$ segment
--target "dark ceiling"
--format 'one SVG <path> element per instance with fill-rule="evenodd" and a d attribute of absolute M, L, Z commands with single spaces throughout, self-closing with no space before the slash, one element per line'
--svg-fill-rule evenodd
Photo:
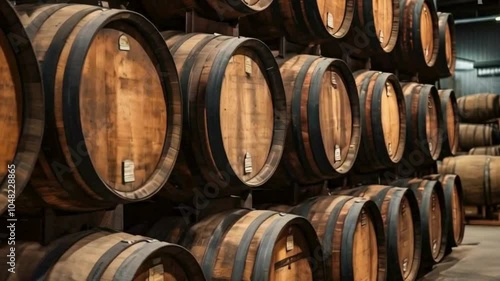
<path fill-rule="evenodd" d="M 480 17 L 487 16 L 500 15 L 500 0 L 437 0 L 438 11 L 443 12 L 449 12 L 453 14 L 455 19 L 459 19 Z"/>

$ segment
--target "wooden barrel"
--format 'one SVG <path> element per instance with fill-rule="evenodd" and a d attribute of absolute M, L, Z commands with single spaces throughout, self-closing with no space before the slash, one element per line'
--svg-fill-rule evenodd
<path fill-rule="evenodd" d="M 370 200 L 348 196 L 339 195 L 312 198 L 297 206 L 293 207 L 279 206 L 268 208 L 272 210 L 289 212 L 307 218 L 315 229 L 322 244 L 325 261 L 327 280 L 386 280 L 386 245 L 382 217 L 376 205 Z"/>
<path fill-rule="evenodd" d="M 441 183 L 444 192 L 445 206 L 445 212 L 446 214 L 444 220 L 448 228 L 447 249 L 448 253 L 454 247 L 459 246 L 463 239 L 465 228 L 465 210 L 463 204 L 463 190 L 461 181 L 459 176 L 451 174 L 443 175 L 436 174 L 434 175 L 430 175 L 423 177 L 426 179 L 437 180 Z"/>
<path fill-rule="evenodd" d="M 400 19 L 398 51 L 394 59 L 398 61 L 398 68 L 403 71 L 410 72 L 425 72 L 435 65 L 438 54 L 439 44 L 439 38 L 438 19 L 435 6 L 433 0 L 402 0 L 400 3 Z"/>
<path fill-rule="evenodd" d="M 342 194 L 361 197 L 372 200 L 376 203 L 381 212 L 384 223 L 387 249 L 387 280 L 415 280 L 420 267 L 422 242 L 421 230 L 420 226 L 421 222 L 417 200 L 413 192 L 406 188 L 395 188 L 390 186 L 372 185 L 367 186 L 361 186 L 353 189 L 336 192 L 338 194 Z"/>
<path fill-rule="evenodd" d="M 457 100 L 460 117 L 462 122 L 475 123 L 482 123 L 486 121 L 491 119 L 500 118 L 500 95 L 491 93 L 480 93 L 458 98 Z"/>
<path fill-rule="evenodd" d="M 4 212 L 11 203 L 10 209 L 15 209 L 15 199 L 23 190 L 29 180 L 37 160 L 44 132 L 44 122 L 45 116 L 43 91 L 40 72 L 34 51 L 29 39 L 14 10 L 8 1 L 0 1 L 0 128 L 1 134 L 0 143 L 0 215 Z"/>
<path fill-rule="evenodd" d="M 445 158 L 438 172 L 443 175 L 450 174 L 455 174 L 460 176 L 463 185 L 464 203 L 466 205 L 488 206 L 500 204 L 500 158 L 492 156 L 470 155 L 463 156 Z"/>
<path fill-rule="evenodd" d="M 242 18 L 240 22 L 240 34 L 246 36 L 253 37 L 265 40 L 276 39 L 285 36 L 288 41 L 304 45 L 307 45 L 312 42 L 324 42 L 336 38 L 343 38 L 349 30 L 353 19 L 355 0 L 274 0 L 270 7 L 259 13 Z"/>
<path fill-rule="evenodd" d="M 193 255 L 183 247 L 173 244 L 158 241 L 147 237 L 130 235 L 126 233 L 91 230 L 69 235 L 59 239 L 45 247 L 33 242 L 22 242 L 16 243 L 16 250 L 15 263 L 17 268 L 15 274 L 11 274 L 5 269 L 0 274 L 0 279 L 8 281 L 21 280 L 45 280 L 49 281 L 64 280 L 102 280 L 125 281 L 171 280 L 200 281 L 206 280 L 200 267 Z M 0 261 L 5 265 L 10 245 L 0 249 L 1 254 Z"/>
<path fill-rule="evenodd" d="M 420 211 L 422 235 L 422 243 L 421 272 L 426 273 L 435 263 L 439 263 L 444 257 L 446 251 L 448 234 L 448 225 L 446 222 L 445 199 L 442 185 L 439 181 L 415 178 L 417 179 L 401 179 L 391 183 L 394 186 L 408 187 L 414 192 L 418 202 Z"/>
<path fill-rule="evenodd" d="M 280 68 L 287 97 L 288 118 L 289 122 L 284 154 L 279 168 L 267 185 L 272 186 L 289 186 L 295 182 L 302 184 L 315 183 L 342 175 L 350 171 L 355 161 L 359 148 L 361 135 L 359 101 L 355 81 L 347 65 L 342 60 L 306 55 L 298 55 L 287 60 Z"/>
<path fill-rule="evenodd" d="M 406 109 L 404 101 L 404 97 L 398 79 L 392 74 L 373 71 L 367 71 L 363 70 L 354 73 L 360 99 L 362 131 L 362 138 L 361 145 L 355 167 L 358 172 L 369 172 L 391 167 L 398 163 L 402 158 L 405 149 L 406 131 Z"/>
<path fill-rule="evenodd" d="M 402 86 L 406 102 L 407 126 L 408 127 L 406 139 L 406 150 L 405 154 L 408 159 L 419 159 L 423 164 L 433 162 L 438 159 L 441 153 L 443 142 L 442 133 L 444 126 L 442 116 L 440 98 L 437 90 L 434 86 L 414 83 L 403 83 Z"/>
<path fill-rule="evenodd" d="M 131 0 L 131 4 L 134 9 L 138 8 L 157 25 L 161 27 L 169 26 L 172 19 L 181 18 L 185 17 L 187 12 L 194 10 L 198 14 L 206 18 L 217 21 L 235 21 L 242 17 L 265 10 L 270 6 L 273 0 L 254 0 L 250 1 L 244 0 L 229 1 L 209 0 L 173 0 L 163 1 L 145 0 L 141 1 L 135 0 Z"/>
<path fill-rule="evenodd" d="M 255 39 L 240 37 L 219 36 L 207 34 L 181 34 L 169 32 L 164 34 L 166 41 L 174 56 L 180 78 L 184 102 L 185 122 L 181 154 L 171 181 L 182 188 L 201 186 L 207 183 L 220 189 L 230 186 L 246 186 L 255 187 L 264 184 L 274 173 L 282 157 L 285 142 L 287 121 L 286 98 L 278 65 L 271 52 L 265 44 Z"/>
<path fill-rule="evenodd" d="M 473 124 L 460 124 L 459 135 L 459 142 L 461 150 L 467 151 L 475 147 L 480 147 L 496 145 L 500 143 L 499 131 L 492 127 L 487 125 Z"/>
<path fill-rule="evenodd" d="M 454 75 L 456 62 L 455 29 L 454 19 L 452 13 L 438 13 L 439 37 L 439 49 L 436 63 L 436 67 L 438 74 L 440 78 L 448 77 Z"/>
<path fill-rule="evenodd" d="M 86 210 L 109 207 L 121 203 L 144 200 L 155 194 L 167 181 L 174 165 L 180 144 L 181 122 L 181 96 L 174 61 L 160 34 L 152 24 L 139 14 L 124 10 L 107 10 L 94 6 L 63 4 L 50 5 L 19 5 L 16 9 L 32 41 L 42 69 L 46 99 L 46 134 L 38 166 L 33 174 L 31 184 L 47 203 L 56 208 L 68 210 Z"/>
<path fill-rule="evenodd" d="M 395 47 L 398 38 L 399 28 L 399 14 L 401 9 L 399 0 L 357 0 L 357 18 L 358 22 L 356 24 L 359 29 L 364 30 L 369 34 L 371 48 L 377 52 L 381 51 L 385 53 L 391 53 Z"/>
<path fill-rule="evenodd" d="M 443 127 L 442 140 L 443 144 L 440 158 L 442 158 L 455 155 L 459 148 L 459 120 L 458 109 L 455 94 L 452 89 L 447 89 L 445 90 L 439 90 L 438 92 L 440 97 L 441 105 L 441 114 L 442 112 L 444 126 Z"/>
<path fill-rule="evenodd" d="M 188 228 L 184 220 L 174 227 L 170 223 L 170 219 L 159 220 L 147 234 L 159 240 L 171 239 L 184 246 L 191 251 L 200 264 L 207 280 L 324 280 L 324 260 L 321 246 L 318 237 L 310 223 L 305 218 L 271 211 L 252 211 L 244 209 L 223 212 L 206 218 Z"/>
<path fill-rule="evenodd" d="M 485 155 L 496 156 L 500 156 L 500 146 L 489 146 L 487 147 L 476 147 L 471 149 L 468 154 L 471 155 Z"/>

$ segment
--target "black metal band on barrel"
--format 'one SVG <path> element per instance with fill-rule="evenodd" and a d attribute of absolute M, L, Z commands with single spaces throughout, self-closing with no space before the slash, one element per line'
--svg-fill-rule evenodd
<path fill-rule="evenodd" d="M 352 199 L 351 197 L 347 197 L 340 200 L 328 218 L 325 227 L 325 234 L 322 241 L 323 251 L 323 256 L 325 259 L 325 269 L 329 277 L 333 273 L 332 262 L 333 242 L 333 237 L 340 213 L 344 206 L 348 201 Z"/>
<path fill-rule="evenodd" d="M 142 237 L 136 240 L 124 240 L 120 241 L 113 246 L 104 253 L 96 262 L 90 272 L 87 278 L 87 281 L 101 280 L 102 275 L 103 275 L 108 267 L 122 252 L 136 244 L 149 241 L 152 239 L 144 237 Z"/>
<path fill-rule="evenodd" d="M 74 151 L 87 151 L 80 115 L 80 103 L 79 94 L 83 68 L 86 57 L 93 40 L 101 28 L 114 21 L 119 20 L 125 21 L 138 29 L 151 45 L 154 53 L 157 66 L 162 72 L 160 76 L 164 92 L 164 96 L 167 103 L 167 120 L 173 120 L 171 124 L 175 124 L 179 119 L 180 110 L 175 108 L 172 101 L 177 100 L 180 95 L 180 90 L 177 83 L 169 83 L 178 80 L 176 69 L 171 55 L 162 37 L 154 26 L 149 23 L 144 17 L 134 12 L 122 10 L 108 10 L 103 12 L 82 27 L 78 33 L 70 51 L 63 79 L 63 92 L 65 93 L 62 97 L 65 134 L 69 148 Z M 94 167 L 89 155 L 72 155 L 72 159 L 75 163 L 79 163 L 76 168 L 84 181 L 97 194 L 106 200 L 119 203 L 127 201 L 120 193 L 111 189 L 102 181 Z M 174 131 L 181 130 L 176 126 L 167 126 L 167 137 L 163 147 L 162 155 L 165 156 L 171 152 L 169 148 L 174 138 L 170 138 Z M 165 162 L 159 162 L 161 166 L 166 169 Z"/>
<path fill-rule="evenodd" d="M 314 198 L 310 198 L 300 204 L 301 205 L 296 206 L 289 211 L 289 213 L 291 213 L 307 218 L 313 205 L 315 205 L 318 200 L 318 197 L 312 197 Z"/>
<path fill-rule="evenodd" d="M 53 5 L 37 15 L 30 23 L 26 28 L 26 32 L 28 35 L 32 40 L 43 24 L 43 23 L 57 11 L 65 7 L 69 6 L 69 4 L 55 4 L 57 5 Z"/>
<path fill-rule="evenodd" d="M 46 158 L 54 173 L 63 179 L 63 187 L 69 193 L 78 198 L 78 201 L 90 206 L 99 206 L 99 204 L 79 187 L 71 183 L 72 174 L 68 173 L 60 173 L 54 169 L 56 163 L 66 163 L 61 143 L 58 136 L 57 127 L 57 121 L 55 115 L 55 96 L 56 74 L 60 58 L 67 41 L 74 29 L 83 18 L 96 11 L 101 10 L 99 7 L 90 7 L 77 12 L 70 16 L 60 27 L 55 34 L 49 47 L 46 52 L 42 66 L 42 73 L 44 84 L 44 89 L 46 101 L 46 110 L 45 112 L 47 120 L 45 124 L 46 128 L 46 132 L 45 140 L 43 144 L 43 149 Z M 103 203 L 102 206 L 107 205 Z"/>
<path fill-rule="evenodd" d="M 317 249 L 321 249 L 321 246 L 315 231 L 311 224 L 304 218 L 293 215 L 287 215 L 280 218 L 267 229 L 264 233 L 258 248 L 251 276 L 251 280 L 267 280 L 272 268 L 272 250 L 275 246 L 280 233 L 289 225 L 294 225 L 300 229 L 304 235 L 309 247 L 311 253 L 314 253 L 314 258 L 308 262 L 315 262 L 316 267 L 313 271 L 313 280 L 325 280 L 325 265 L 322 251 L 317 251 Z"/>
<path fill-rule="evenodd" d="M 492 205 L 491 188 L 490 168 L 491 158 L 489 157 L 487 157 L 486 162 L 484 168 L 484 184 L 483 193 L 484 191 L 485 204 L 486 206 L 490 206 Z"/>
<path fill-rule="evenodd" d="M 276 270 L 290 265 L 302 259 L 304 259 L 308 257 L 304 252 L 301 252 L 297 254 L 279 261 L 274 264 L 274 269 Z M 232 280 L 234 281 L 238 279 L 236 279 Z M 237 280 L 242 280 L 243 279 L 239 279 Z"/>
<path fill-rule="evenodd" d="M 297 74 L 295 81 L 294 87 L 292 92 L 291 111 L 291 122 L 292 138 L 294 145 L 296 149 L 297 155 L 301 163 L 308 163 L 303 141 L 301 124 L 302 116 L 301 102 L 302 98 L 302 93 L 305 80 L 310 67 L 318 58 L 313 56 L 309 56 L 306 60 Z M 314 174 L 313 170 L 307 165 L 302 165 L 305 171 L 309 174 Z"/>
<path fill-rule="evenodd" d="M 265 211 L 256 218 L 249 224 L 242 237 L 239 244 L 234 258 L 233 267 L 231 275 L 231 281 L 238 281 L 243 280 L 243 276 L 246 263 L 245 263 L 251 243 L 256 233 L 259 228 L 265 221 L 273 216 L 279 215 L 277 213 L 269 211 Z M 272 253 L 272 248 L 267 249 Z M 212 252 L 216 252 L 215 250 Z"/>
<path fill-rule="evenodd" d="M 239 210 L 230 214 L 222 220 L 212 234 L 207 244 L 205 253 L 200 263 L 202 267 L 204 273 L 208 280 L 212 280 L 212 273 L 214 265 L 215 264 L 218 252 L 217 248 L 218 249 L 222 240 L 229 229 L 241 218 L 248 213 L 248 210 Z"/>
<path fill-rule="evenodd" d="M 31 280 L 38 281 L 42 281 L 46 280 L 47 275 L 51 269 L 64 254 L 66 252 L 75 244 L 82 239 L 90 235 L 98 232 L 97 228 L 92 230 L 86 231 L 67 236 L 58 241 L 57 246 L 46 255 L 44 257 L 34 271 Z"/>
<path fill-rule="evenodd" d="M 154 241 L 156 242 L 146 243 L 141 247 L 137 249 L 126 258 L 118 268 L 115 273 L 112 280 L 115 281 L 129 281 L 133 279 L 140 267 L 147 259 L 150 256 L 156 252 L 167 246 L 173 246 L 173 245 L 163 242 Z"/>
<path fill-rule="evenodd" d="M 331 35 L 327 31 L 324 23 L 319 12 L 318 3 L 315 1 L 303 1 L 293 0 L 297 2 L 302 2 L 302 5 L 305 5 L 304 9 L 300 9 L 295 11 L 305 10 L 305 15 L 309 24 L 304 26 L 309 26 L 313 29 L 308 32 L 313 34 L 315 38 L 326 39 L 330 39 Z"/>
<path fill-rule="evenodd" d="M 342 230 L 341 243 L 342 247 L 347 247 L 344 249 L 354 249 L 354 237 L 357 226 L 358 219 L 361 215 L 363 209 L 364 203 L 367 201 L 365 200 L 352 199 L 355 200 L 348 212 L 345 218 L 345 222 L 353 222 L 348 224 L 344 224 L 344 229 Z M 340 257 L 341 263 L 340 261 L 341 266 L 340 271 L 342 280 L 354 280 L 354 266 L 353 261 L 354 255 L 353 251 L 346 250 L 340 251 L 341 259 Z"/>
<path fill-rule="evenodd" d="M 272 53 L 266 45 L 259 40 L 240 37 L 242 38 L 232 38 L 223 43 L 213 61 L 206 88 L 206 93 L 212 93 L 209 99 L 205 99 L 207 124 L 207 129 L 211 132 L 208 136 L 210 146 L 212 150 L 212 155 L 217 167 L 222 170 L 231 169 L 230 174 L 236 174 L 230 164 L 224 146 L 220 122 L 220 103 L 222 84 L 225 72 L 230 59 L 237 49 L 246 47 L 252 49 L 258 57 L 264 64 L 266 68 L 261 70 L 265 75 L 266 81 L 271 89 L 274 112 L 274 131 L 272 145 L 273 155 L 281 156 L 283 152 L 283 147 L 275 144 L 284 140 L 284 135 L 277 132 L 285 132 L 287 126 L 286 107 L 286 98 L 283 83 L 279 69 Z M 264 180 L 272 176 L 273 169 L 262 169 L 263 173 L 258 174 L 254 177 Z M 266 164 L 270 163 L 277 160 L 271 157 L 267 157 Z"/>
<path fill-rule="evenodd" d="M 207 35 L 207 37 L 202 39 L 195 45 L 187 56 L 179 76 L 181 89 L 181 93 L 183 98 L 183 115 L 185 116 L 183 119 L 184 129 L 182 133 L 184 142 L 191 140 L 192 135 L 191 132 L 196 123 L 191 120 L 196 118 L 195 110 L 191 110 L 191 105 L 189 100 L 190 86 L 190 81 L 192 69 L 198 59 L 198 55 L 205 46 L 211 41 L 217 38 L 217 36 L 213 36 Z M 188 163 L 193 175 L 201 174 L 200 166 L 196 163 L 197 157 L 197 151 L 199 147 L 194 148 L 193 144 L 181 146 L 182 151 L 185 155 L 184 159 Z M 176 44 L 187 41 L 187 39 L 191 38 L 190 34 L 186 34 Z M 172 54 L 175 54 L 177 50 L 175 44 L 171 50 Z M 177 46 L 180 47 L 182 43 Z"/>
<path fill-rule="evenodd" d="M 376 168 L 378 168 L 379 163 L 377 159 L 373 155 L 373 151 L 377 151 L 373 145 L 369 140 L 368 127 L 372 127 L 372 123 L 367 123 L 366 113 L 367 109 L 367 101 L 369 93 L 369 86 L 373 76 L 378 74 L 372 70 L 367 72 L 359 75 L 365 75 L 361 84 L 359 92 L 361 115 L 361 124 L 362 134 L 361 142 L 362 150 L 359 154 L 360 157 L 356 160 L 358 167 L 359 165 L 363 166 L 369 163 Z M 361 162 L 361 159 L 366 160 Z M 370 111 L 371 114 L 371 108 Z"/>
<path fill-rule="evenodd" d="M 326 153 L 322 135 L 320 117 L 320 98 L 322 94 L 322 83 L 325 73 L 333 62 L 332 59 L 321 58 L 321 61 L 316 66 L 312 74 L 308 96 L 307 108 L 309 139 L 312 152 L 314 156 L 314 159 L 320 171 L 324 174 L 329 174 L 336 173 L 331 164 Z"/>

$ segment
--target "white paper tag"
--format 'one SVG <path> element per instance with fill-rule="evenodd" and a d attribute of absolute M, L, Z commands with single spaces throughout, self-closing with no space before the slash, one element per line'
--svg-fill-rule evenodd
<path fill-rule="evenodd" d="M 294 240 L 293 235 L 289 235 L 287 236 L 286 245 L 286 251 L 292 251 L 294 248 Z"/>
<path fill-rule="evenodd" d="M 163 264 L 159 264 L 149 269 L 149 275 L 147 281 L 163 281 L 164 279 L 164 271 Z"/>
<path fill-rule="evenodd" d="M 119 38 L 119 50 L 124 51 L 130 51 L 130 43 L 128 37 L 125 35 L 121 35 Z"/>
<path fill-rule="evenodd" d="M 384 39 L 384 35 L 382 30 L 380 30 L 379 35 L 379 39 L 380 43 L 383 43 Z"/>
<path fill-rule="evenodd" d="M 252 61 L 249 57 L 245 57 L 245 72 L 249 75 L 253 74 L 252 73 Z"/>
<path fill-rule="evenodd" d="M 334 27 L 334 23 L 333 14 L 328 12 L 327 15 L 327 27 L 333 29 Z"/>
<path fill-rule="evenodd" d="M 392 150 L 392 143 L 389 143 L 388 146 L 388 152 L 389 156 L 392 156 L 393 155 Z"/>
<path fill-rule="evenodd" d="M 335 145 L 335 162 L 337 162 L 341 161 L 341 150 L 339 145 Z"/>
<path fill-rule="evenodd" d="M 135 181 L 135 166 L 133 161 L 129 160 L 125 160 L 124 162 L 123 160 L 123 182 L 126 183 L 130 183 Z"/>
<path fill-rule="evenodd" d="M 253 172 L 252 159 L 251 155 L 248 151 L 245 155 L 244 164 L 244 169 L 245 174 L 251 174 Z"/>

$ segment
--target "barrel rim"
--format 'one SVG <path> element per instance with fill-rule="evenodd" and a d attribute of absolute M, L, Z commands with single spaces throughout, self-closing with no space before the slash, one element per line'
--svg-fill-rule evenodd
<path fill-rule="evenodd" d="M 16 55 L 16 62 L 18 66 L 26 66 L 25 71 L 19 71 L 19 75 L 22 87 L 23 105 L 23 119 L 21 132 L 19 138 L 18 147 L 23 148 L 21 152 L 17 152 L 12 162 L 15 166 L 16 182 L 15 196 L 18 197 L 22 192 L 29 180 L 36 164 L 41 147 L 44 133 L 45 113 L 45 99 L 43 91 L 43 82 L 37 58 L 33 47 L 32 42 L 22 24 L 17 13 L 12 5 L 7 1 L 0 1 L 0 26 L 10 43 L 12 50 Z M 8 178 L 6 175 L 4 179 L 0 179 L 0 190 L 8 190 Z M 0 206 L 0 214 L 7 210 L 8 205 Z"/>
<path fill-rule="evenodd" d="M 308 124 L 309 132 L 314 136 L 310 138 L 311 148 L 317 165 L 322 172 L 327 175 L 342 175 L 348 173 L 354 165 L 360 147 L 361 137 L 361 120 L 360 103 L 356 83 L 353 76 L 346 63 L 342 60 L 330 58 L 322 58 L 322 61 L 314 69 L 310 83 L 307 108 L 308 112 Z M 320 125 L 320 110 L 319 106 L 321 97 L 321 91 L 320 89 L 322 80 L 326 71 L 333 67 L 338 71 L 346 87 L 347 92 L 351 109 L 352 127 L 351 137 L 349 143 L 349 150 L 347 156 L 339 167 L 332 167 L 325 150 Z"/>
<path fill-rule="evenodd" d="M 167 123 L 166 134 L 161 157 L 156 169 L 142 186 L 133 192 L 124 192 L 113 189 L 102 180 L 93 167 L 92 160 L 89 155 L 71 155 L 72 162 L 79 163 L 76 169 L 87 185 L 91 186 L 94 191 L 105 199 L 118 203 L 142 200 L 148 199 L 158 192 L 167 181 L 172 170 L 179 150 L 182 127 L 182 107 L 177 107 L 173 104 L 182 104 L 177 72 L 173 59 L 160 33 L 148 20 L 138 13 L 125 10 L 105 10 L 95 19 L 84 25 L 79 32 L 71 48 L 66 68 L 63 80 L 63 92 L 79 92 L 79 87 L 83 66 L 89 47 L 100 29 L 115 21 L 125 21 L 141 32 L 142 36 L 146 36 L 155 57 L 157 70 L 163 70 L 159 76 L 162 83 L 164 97 L 167 104 Z M 81 124 L 79 104 L 79 95 L 63 95 L 63 105 L 65 133 L 68 146 L 75 151 L 87 151 Z M 158 180 L 160 180 L 155 189 L 151 190 L 150 184 Z M 144 190 L 149 190 L 144 197 Z"/>
<path fill-rule="evenodd" d="M 419 210 L 418 202 L 413 192 L 409 188 L 395 187 L 388 187 L 393 190 L 391 197 L 399 199 L 395 202 L 391 199 L 389 206 L 389 213 L 390 215 L 387 222 L 387 230 L 386 234 L 388 251 L 387 254 L 389 259 L 394 261 L 396 266 L 394 267 L 388 265 L 388 276 L 400 276 L 402 279 L 402 274 L 400 268 L 398 249 L 396 243 L 390 243 L 390 241 L 397 241 L 398 225 L 393 223 L 399 219 L 399 212 L 401 201 L 405 196 L 412 211 L 411 213 L 414 227 L 414 248 L 413 265 L 407 278 L 402 280 L 413 280 L 417 277 L 421 262 L 422 240 L 422 231 L 420 227 L 421 223 L 421 218 Z"/>
<path fill-rule="evenodd" d="M 395 48 L 398 40 L 398 36 L 400 27 L 400 12 L 402 9 L 400 6 L 400 0 L 392 0 L 392 20 L 391 37 L 387 44 L 384 47 L 376 34 L 374 13 L 373 5 L 373 1 L 358 1 L 358 11 L 360 10 L 360 6 L 367 6 L 362 9 L 363 21 L 360 23 L 368 29 L 368 34 L 370 34 L 370 45 L 377 51 L 382 51 L 387 54 L 391 53 Z M 365 21 L 368 19 L 368 22 Z M 374 36 L 371 34 L 375 34 Z"/>
<path fill-rule="evenodd" d="M 326 275 L 323 252 L 319 239 L 314 228 L 306 218 L 290 214 L 276 213 L 280 217 L 278 222 L 272 224 L 272 226 L 266 230 L 262 237 L 262 240 L 257 249 L 255 261 L 251 275 L 251 280 L 267 280 L 270 273 L 269 271 L 272 267 L 272 250 L 279 236 L 286 231 L 288 226 L 293 225 L 297 226 L 303 233 L 309 246 L 310 254 L 308 261 L 311 266 L 312 274 L 314 280 L 323 280 Z"/>
<path fill-rule="evenodd" d="M 455 93 L 453 89 L 444 89 L 438 91 L 441 101 L 441 110 L 443 118 L 443 145 L 441 153 L 440 158 L 443 158 L 449 156 L 454 156 L 458 150 L 459 146 L 459 138 L 458 131 L 459 133 L 460 120 L 458 107 L 457 100 Z M 450 144 L 449 139 L 449 134 L 447 126 L 447 121 L 448 117 L 447 112 L 447 102 L 451 102 L 453 108 L 454 114 L 455 140 L 454 138 L 454 144 Z"/>
<path fill-rule="evenodd" d="M 439 42 L 438 58 L 440 57 L 445 58 L 436 62 L 436 66 L 439 72 L 439 77 L 444 78 L 454 75 L 455 71 L 456 63 L 456 33 L 453 14 L 449 13 L 442 13 L 438 12 L 439 32 Z M 450 68 L 448 65 L 446 55 L 446 28 L 448 28 L 450 33 L 451 40 L 452 46 L 452 64 Z"/>
<path fill-rule="evenodd" d="M 221 127 L 220 124 L 220 99 L 223 79 L 218 79 L 224 76 L 225 71 L 231 57 L 239 48 L 246 47 L 252 48 L 263 62 L 271 65 L 266 70 L 266 80 L 272 91 L 272 97 L 274 108 L 274 119 L 273 140 L 265 163 L 262 169 L 252 179 L 244 181 L 238 176 L 237 177 L 239 181 L 250 187 L 257 187 L 266 183 L 272 176 L 277 168 L 284 151 L 284 147 L 287 123 L 286 96 L 279 68 L 269 48 L 261 41 L 256 39 L 243 37 L 228 38 L 226 45 L 220 49 L 214 59 L 206 87 L 206 91 L 214 93 L 209 99 L 205 99 L 206 113 L 206 123 L 207 129 L 212 133 L 208 135 L 208 139 L 212 152 L 212 156 L 216 165 L 219 169 L 224 168 L 230 171 L 230 174 L 237 175 L 233 169 L 225 152 Z"/>
<path fill-rule="evenodd" d="M 422 245 L 422 257 L 424 264 L 430 263 L 429 265 L 440 262 L 444 257 L 446 251 L 448 235 L 448 228 L 445 222 L 446 215 L 445 206 L 445 200 L 443 188 L 440 182 L 436 180 L 418 179 L 415 188 L 421 187 L 424 183 L 424 191 L 422 195 L 422 206 L 420 209 L 421 214 L 422 238 L 423 238 Z M 429 244 L 431 242 L 424 238 L 429 238 L 429 217 L 430 213 L 428 212 L 432 194 L 434 191 L 438 198 L 440 206 L 440 211 L 442 220 L 441 229 L 442 233 L 441 242 L 441 247 L 439 250 L 438 254 L 435 259 Z M 412 186 L 412 191 L 417 192 Z"/>
<path fill-rule="evenodd" d="M 356 200 L 350 209 L 344 221 L 357 221 L 361 215 L 363 210 L 366 209 L 369 214 L 375 229 L 377 239 L 378 261 L 378 273 L 377 280 L 386 280 L 387 271 L 386 240 L 384 226 L 382 216 L 379 209 L 375 203 L 371 200 L 359 197 L 352 197 L 351 200 Z M 342 261 L 340 270 L 342 279 L 349 280 L 353 280 L 354 276 L 353 267 L 353 260 L 354 256 L 352 251 L 341 251 L 341 257 Z M 353 223 L 351 224 L 346 224 L 342 234 L 342 245 L 353 245 L 354 236 L 357 229 L 357 223 Z"/>

